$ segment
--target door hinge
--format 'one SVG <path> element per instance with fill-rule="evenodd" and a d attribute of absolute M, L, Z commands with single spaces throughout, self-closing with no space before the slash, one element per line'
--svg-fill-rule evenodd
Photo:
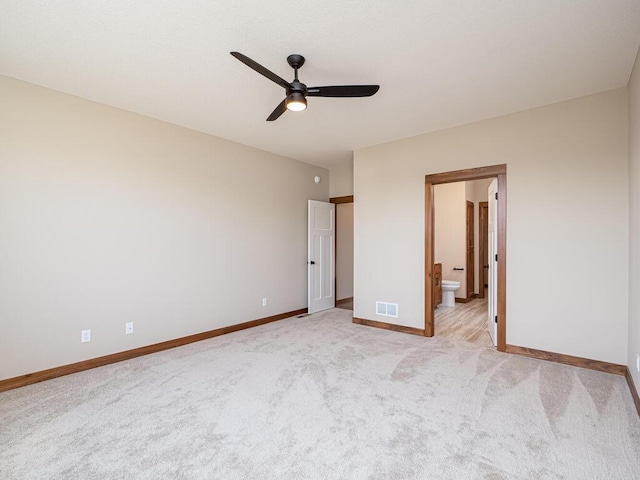
<path fill-rule="evenodd" d="M 498 192 L 496 192 L 495 194 L 495 198 L 497 201 L 498 197 Z"/>
<path fill-rule="evenodd" d="M 498 260 L 498 256 L 499 255 L 495 254 L 495 259 L 496 263 Z"/>
<path fill-rule="evenodd" d="M 496 314 L 495 318 L 494 322 L 495 320 L 495 323 L 498 323 L 498 317 Z"/>

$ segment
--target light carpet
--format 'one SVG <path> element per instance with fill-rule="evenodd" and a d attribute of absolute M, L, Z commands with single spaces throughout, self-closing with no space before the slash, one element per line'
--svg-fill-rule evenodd
<path fill-rule="evenodd" d="M 0 479 L 324 479 L 534 479 L 627 480 L 640 478 L 640 422 L 624 377 L 499 353 L 494 350 L 441 338 L 430 339 L 351 324 L 351 311 L 335 309 L 302 318 L 293 318 L 0 394 Z"/>

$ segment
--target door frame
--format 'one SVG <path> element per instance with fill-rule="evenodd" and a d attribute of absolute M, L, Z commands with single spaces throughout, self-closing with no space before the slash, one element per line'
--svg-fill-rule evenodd
<path fill-rule="evenodd" d="M 507 164 L 496 165 L 425 175 L 425 316 L 424 335 L 431 338 L 434 334 L 433 276 L 434 260 L 435 233 L 434 190 L 434 185 L 498 177 L 498 238 L 497 283 L 498 341 L 497 350 L 502 352 L 506 351 L 506 210 L 507 184 Z"/>
<path fill-rule="evenodd" d="M 488 202 L 478 202 L 479 210 L 478 214 L 479 220 L 478 230 L 479 234 L 478 242 L 479 246 L 478 259 L 479 287 L 478 298 L 485 298 L 485 285 L 484 278 L 486 269 L 484 268 L 485 262 L 485 256 L 488 262 L 487 239 L 484 233 L 484 224 L 488 219 Z"/>

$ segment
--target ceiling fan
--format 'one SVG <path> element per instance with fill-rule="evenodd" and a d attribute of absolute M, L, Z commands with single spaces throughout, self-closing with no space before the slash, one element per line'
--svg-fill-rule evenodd
<path fill-rule="evenodd" d="M 301 111 L 306 109 L 307 105 L 306 97 L 366 97 L 374 95 L 379 89 L 379 85 L 356 85 L 308 87 L 298 79 L 298 69 L 303 66 L 305 59 L 302 55 L 294 54 L 288 56 L 287 61 L 294 70 L 295 74 L 293 82 L 288 82 L 282 78 L 248 57 L 238 52 L 229 52 L 233 56 L 251 68 L 282 87 L 286 90 L 286 97 L 274 110 L 267 119 L 267 121 L 273 121 L 280 117 L 287 109 L 293 111 Z"/>

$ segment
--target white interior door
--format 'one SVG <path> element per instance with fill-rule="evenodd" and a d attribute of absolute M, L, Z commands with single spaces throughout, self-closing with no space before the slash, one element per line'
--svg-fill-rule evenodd
<path fill-rule="evenodd" d="M 493 344 L 497 346 L 497 237 L 497 224 L 498 203 L 497 199 L 498 191 L 497 179 L 493 179 L 488 189 L 488 231 L 489 235 L 488 244 L 489 249 L 488 254 L 488 262 L 489 266 L 488 279 L 488 328 Z"/>
<path fill-rule="evenodd" d="M 335 208 L 334 204 L 319 201 L 309 200 L 308 205 L 308 312 L 312 313 L 335 307 L 334 276 L 335 254 L 334 250 Z"/>

